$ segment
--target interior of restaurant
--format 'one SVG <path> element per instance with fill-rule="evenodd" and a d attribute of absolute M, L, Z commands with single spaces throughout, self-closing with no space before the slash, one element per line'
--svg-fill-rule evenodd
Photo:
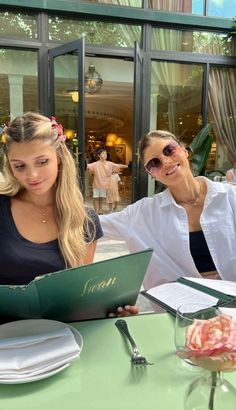
<path fill-rule="evenodd" d="M 85 84 L 85 158 L 86 164 L 97 160 L 97 152 L 100 148 L 104 148 L 107 152 L 108 157 L 107 159 L 115 163 L 127 164 L 129 168 L 119 171 L 121 180 L 119 187 L 122 206 L 131 202 L 131 178 L 132 156 L 133 112 L 133 61 L 109 59 L 107 58 L 85 57 L 85 79 L 91 68 L 95 72 L 95 76 L 100 78 L 100 82 L 88 80 Z M 55 81 L 56 91 L 55 95 L 56 99 L 56 114 L 62 123 L 66 125 L 65 132 L 67 139 L 67 143 L 77 160 L 79 156 L 77 133 L 77 114 L 79 96 L 76 81 L 76 75 L 69 75 L 68 70 L 74 65 L 74 71 L 76 67 L 74 56 L 69 55 L 60 57 L 57 66 L 60 73 Z M 86 171 L 85 174 L 85 198 L 88 203 L 92 201 L 92 193 L 93 175 Z M 62 77 L 62 65 L 65 71 Z"/>

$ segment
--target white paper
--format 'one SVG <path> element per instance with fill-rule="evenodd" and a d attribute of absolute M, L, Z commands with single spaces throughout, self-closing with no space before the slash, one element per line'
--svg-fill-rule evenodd
<path fill-rule="evenodd" d="M 227 315 L 231 316 L 235 324 L 236 322 L 236 308 L 228 308 L 222 307 L 218 309 L 221 313 Z"/>
<path fill-rule="evenodd" d="M 177 310 L 179 306 L 190 303 L 194 304 L 195 303 L 199 303 L 203 304 L 207 306 L 212 306 L 218 303 L 218 299 L 205 293 L 190 287 L 177 282 L 171 282 L 173 283 L 168 283 L 157 286 L 148 290 L 147 293 L 157 299 L 174 309 Z"/>
<path fill-rule="evenodd" d="M 208 287 L 226 294 L 227 295 L 231 295 L 236 297 L 236 282 L 216 279 L 208 279 L 200 278 L 186 277 L 185 279 Z"/>

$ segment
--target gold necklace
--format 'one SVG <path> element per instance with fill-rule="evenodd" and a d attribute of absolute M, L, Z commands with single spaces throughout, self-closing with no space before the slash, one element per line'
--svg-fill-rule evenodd
<path fill-rule="evenodd" d="M 202 189 L 202 184 L 199 180 L 198 185 L 199 183 L 199 191 L 195 198 L 192 200 L 183 201 L 179 201 L 179 204 L 183 204 L 190 205 L 196 207 L 199 203 L 201 195 Z"/>
<path fill-rule="evenodd" d="M 46 223 L 47 221 L 47 215 L 46 211 L 42 209 L 41 211 L 42 223 Z"/>

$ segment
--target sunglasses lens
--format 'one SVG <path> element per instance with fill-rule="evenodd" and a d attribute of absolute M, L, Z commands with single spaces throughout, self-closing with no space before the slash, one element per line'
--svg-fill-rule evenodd
<path fill-rule="evenodd" d="M 163 155 L 167 157 L 169 157 L 176 154 L 176 153 L 178 149 L 179 145 L 173 144 L 168 144 L 163 150 Z"/>
<path fill-rule="evenodd" d="M 156 157 L 155 157 L 148 161 L 148 162 L 145 167 L 146 170 L 151 174 L 152 174 L 160 169 L 162 165 L 162 163 L 160 159 Z M 176 143 L 171 143 L 164 147 L 162 154 L 166 157 L 170 157 L 175 155 L 179 153 L 180 145 Z"/>
<path fill-rule="evenodd" d="M 155 170 L 159 169 L 161 165 L 161 162 L 159 158 L 152 158 L 146 165 L 146 167 L 147 171 L 151 173 Z"/>

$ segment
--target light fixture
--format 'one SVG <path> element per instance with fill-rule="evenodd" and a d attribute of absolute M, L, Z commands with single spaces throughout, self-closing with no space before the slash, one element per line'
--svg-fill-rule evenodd
<path fill-rule="evenodd" d="M 71 97 L 73 102 L 77 103 L 79 100 L 79 94 L 77 90 L 75 90 L 71 92 Z"/>
<path fill-rule="evenodd" d="M 118 137 L 117 136 L 115 133 L 109 133 L 106 138 L 106 141 L 109 142 L 115 143 Z"/>
<path fill-rule="evenodd" d="M 116 141 L 116 145 L 119 145 L 124 144 L 124 140 L 120 137 L 118 137 Z"/>
<path fill-rule="evenodd" d="M 78 90 L 77 88 L 72 88 L 74 89 L 70 89 L 66 91 L 66 95 L 70 94 L 69 95 L 71 96 L 72 100 L 74 103 L 78 103 L 79 99 L 79 95 Z"/>
<path fill-rule="evenodd" d="M 103 82 L 101 75 L 95 70 L 95 66 L 92 64 L 90 65 L 89 66 L 88 70 L 85 74 L 85 92 L 86 92 L 90 94 L 94 94 L 98 91 L 99 91 L 102 86 Z"/>

